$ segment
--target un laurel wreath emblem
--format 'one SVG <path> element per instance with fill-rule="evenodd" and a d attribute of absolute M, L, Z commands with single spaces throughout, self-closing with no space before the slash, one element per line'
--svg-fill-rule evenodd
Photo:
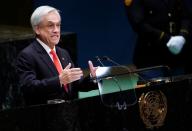
<path fill-rule="evenodd" d="M 156 127 L 158 127 L 157 128 L 163 125 L 167 112 L 167 101 L 166 97 L 162 91 L 150 91 L 146 93 L 144 93 L 142 94 L 139 99 L 139 104 L 140 116 L 143 121 L 147 129 L 148 128 L 152 129 Z"/>

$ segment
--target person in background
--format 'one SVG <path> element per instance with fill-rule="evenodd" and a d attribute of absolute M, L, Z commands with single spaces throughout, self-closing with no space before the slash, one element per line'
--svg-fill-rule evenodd
<path fill-rule="evenodd" d="M 189 58 L 188 53 L 189 47 L 191 43 L 188 43 L 189 36 L 190 32 L 190 27 L 189 29 L 191 23 L 186 5 L 185 0 L 128 0 L 124 0 L 124 3 L 129 22 L 132 28 L 137 34 L 137 40 L 134 52 L 133 61 L 137 68 L 141 68 L 161 65 L 168 66 L 171 70 L 171 75 L 176 75 L 186 73 L 186 66 L 188 63 Z"/>
<path fill-rule="evenodd" d="M 61 18 L 59 10 L 53 7 L 45 5 L 46 6 L 41 6 L 35 9 L 35 10 L 31 16 L 31 23 L 33 30 L 35 34 L 35 40 L 29 45 L 19 53 L 16 63 L 16 67 L 17 73 L 19 77 L 19 84 L 23 93 L 26 105 L 46 104 L 53 100 L 72 100 L 77 98 L 77 94 L 79 90 L 87 91 L 97 87 L 96 83 L 91 81 L 91 76 L 94 77 L 96 76 L 96 67 L 94 67 L 91 61 L 88 61 L 90 72 L 91 75 L 83 76 L 83 72 L 80 68 L 74 67 L 73 61 L 71 60 L 70 56 L 66 50 L 61 48 L 57 46 L 60 40 L 60 34 Z"/>

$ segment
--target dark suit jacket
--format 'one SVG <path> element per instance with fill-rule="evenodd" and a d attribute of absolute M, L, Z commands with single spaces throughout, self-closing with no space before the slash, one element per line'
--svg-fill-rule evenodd
<path fill-rule="evenodd" d="M 73 82 L 72 84 L 69 84 L 69 91 L 67 94 L 65 91 L 60 85 L 60 83 L 58 75 L 59 75 L 50 57 L 42 46 L 35 40 L 35 41 L 30 44 L 30 45 L 20 52 L 17 59 L 16 66 L 17 73 L 19 77 L 21 90 L 22 90 L 26 104 L 28 105 L 41 104 L 46 104 L 47 100 L 58 99 L 65 99 L 65 100 L 77 98 L 77 93 L 80 89 L 84 90 L 89 89 L 97 85 L 90 81 L 89 77 L 85 77 L 85 78 L 77 82 Z M 56 46 L 56 52 L 59 58 L 63 68 L 65 68 L 68 63 L 72 63 L 72 67 L 74 67 L 74 65 L 67 51 L 61 48 Z"/>

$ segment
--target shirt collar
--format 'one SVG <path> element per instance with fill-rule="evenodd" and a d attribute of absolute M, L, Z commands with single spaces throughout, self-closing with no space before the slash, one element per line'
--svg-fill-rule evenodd
<path fill-rule="evenodd" d="M 50 47 L 45 44 L 45 43 L 40 40 L 41 39 L 36 38 L 36 40 L 41 44 L 39 45 L 43 45 L 42 46 L 46 51 L 48 54 L 49 54 L 52 49 L 50 49 Z M 55 46 L 54 46 L 53 50 L 56 51 Z"/>

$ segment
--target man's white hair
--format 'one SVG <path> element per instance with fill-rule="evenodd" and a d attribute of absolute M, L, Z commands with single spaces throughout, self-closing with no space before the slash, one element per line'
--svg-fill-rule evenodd
<path fill-rule="evenodd" d="M 42 6 L 41 6 L 35 9 L 31 16 L 31 20 L 30 18 L 32 28 L 34 29 L 32 30 L 35 30 L 35 26 L 37 26 L 42 20 L 43 16 L 47 15 L 48 13 L 53 11 L 57 13 L 58 13 L 59 17 L 60 15 L 59 10 L 56 9 L 56 8 L 46 5 Z M 61 20 L 61 17 L 60 18 Z"/>

